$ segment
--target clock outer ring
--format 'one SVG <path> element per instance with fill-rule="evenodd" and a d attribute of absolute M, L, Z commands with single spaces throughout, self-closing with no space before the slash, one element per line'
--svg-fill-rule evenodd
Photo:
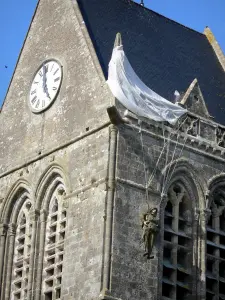
<path fill-rule="evenodd" d="M 30 109 L 33 113 L 38 114 L 45 112 L 45 111 L 52 106 L 55 101 L 59 93 L 63 79 L 63 65 L 56 59 L 48 59 L 44 61 L 43 62 L 36 70 L 32 78 L 32 80 L 30 86 L 28 97 L 28 104 L 30 108 Z M 30 95 L 31 87 L 33 83 L 35 77 L 38 72 L 41 68 L 42 65 L 47 63 L 49 62 L 53 62 L 53 61 L 57 63 L 61 69 L 61 78 L 60 82 L 59 87 L 54 97 L 50 103 L 44 108 L 40 110 L 37 110 L 32 107 L 30 103 Z"/>

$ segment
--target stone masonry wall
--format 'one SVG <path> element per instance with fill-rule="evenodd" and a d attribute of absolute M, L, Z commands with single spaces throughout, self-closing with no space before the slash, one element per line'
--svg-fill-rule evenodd
<path fill-rule="evenodd" d="M 36 198 L 40 195 L 34 193 L 38 190 L 39 180 L 50 166 L 59 166 L 63 170 L 67 193 L 64 199 L 64 204 L 67 208 L 67 227 L 65 245 L 62 284 L 62 292 L 61 296 L 63 300 L 96 299 L 100 293 L 102 264 L 104 220 L 106 191 L 106 185 L 108 153 L 109 130 L 107 126 L 106 128 L 88 136 L 81 140 L 57 151 L 50 155 L 30 164 L 26 167 L 8 175 L 0 179 L 0 193 L 1 197 L 0 214 L 7 201 L 7 196 L 14 184 L 20 180 L 26 181 L 32 193 L 33 200 L 36 206 Z M 39 266 L 35 265 L 35 269 Z"/>
<path fill-rule="evenodd" d="M 144 249 L 141 239 L 142 231 L 140 220 L 141 213 L 146 212 L 148 208 L 146 201 L 145 188 L 145 177 L 144 168 L 145 166 L 148 180 L 153 171 L 163 146 L 163 140 L 160 127 L 156 127 L 155 132 L 148 130 L 146 126 L 143 126 L 142 134 L 143 142 L 143 153 L 142 149 L 141 136 L 137 122 L 132 122 L 134 126 L 128 125 L 121 125 L 119 128 L 118 149 L 116 183 L 116 193 L 114 207 L 114 224 L 112 258 L 112 274 L 111 279 L 112 295 L 123 300 L 148 300 L 146 299 L 156 300 L 160 299 L 160 282 L 162 274 L 160 274 L 161 264 L 162 245 L 160 245 L 161 234 L 158 235 L 153 251 L 154 259 L 148 260 L 143 257 Z M 207 151 L 200 153 L 197 148 L 191 148 L 187 143 L 179 157 L 182 145 L 178 145 L 175 155 L 175 159 L 179 159 L 186 162 L 197 175 L 201 189 L 207 198 L 207 183 L 212 177 L 221 173 L 224 171 L 225 161 L 208 155 Z M 149 192 L 149 205 L 159 207 L 160 197 L 160 188 L 161 172 L 166 164 L 166 151 L 161 158 Z M 171 162 L 173 152 L 175 144 L 171 142 L 169 156 L 167 163 Z M 178 141 L 184 141 L 181 137 Z M 205 203 L 199 206 L 204 207 Z"/>

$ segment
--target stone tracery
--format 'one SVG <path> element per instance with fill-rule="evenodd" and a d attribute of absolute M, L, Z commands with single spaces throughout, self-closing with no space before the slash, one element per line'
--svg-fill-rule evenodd
<path fill-rule="evenodd" d="M 31 203 L 28 198 L 24 203 L 21 209 L 18 217 L 15 238 L 14 252 L 13 263 L 13 269 L 11 289 L 11 297 L 13 300 L 22 299 L 27 300 L 27 292 L 29 272 L 30 253 L 31 247 L 32 225 L 30 221 L 30 213 Z"/>
<path fill-rule="evenodd" d="M 42 291 L 45 296 L 44 300 L 60 299 L 61 295 L 62 270 L 63 266 L 64 247 L 66 224 L 66 210 L 63 206 L 62 199 L 61 195 L 62 185 L 59 185 L 55 190 L 52 195 L 49 205 L 49 213 L 47 219 L 46 233 L 45 242 L 45 251 L 43 269 L 43 278 Z"/>
<path fill-rule="evenodd" d="M 208 300 L 215 299 L 225 299 L 225 260 L 225 185 L 219 185 L 212 188 L 210 196 L 210 204 L 211 214 L 209 217 L 207 225 L 207 235 L 206 272 L 206 297 Z"/>
<path fill-rule="evenodd" d="M 188 194 L 184 186 L 179 181 L 170 186 L 168 193 L 168 200 L 165 208 L 164 219 L 164 238 L 163 261 L 163 274 L 162 295 L 162 299 L 188 299 L 192 292 L 191 276 L 192 270 L 192 264 L 189 263 L 192 261 L 192 226 L 191 228 L 192 220 L 192 205 Z"/>

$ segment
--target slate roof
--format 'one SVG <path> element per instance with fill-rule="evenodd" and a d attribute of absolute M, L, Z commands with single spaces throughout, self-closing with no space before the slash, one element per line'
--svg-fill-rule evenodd
<path fill-rule="evenodd" d="M 162 96 L 172 101 L 174 91 L 185 92 L 193 80 L 197 78 L 205 100 L 209 113 L 213 116 L 215 121 L 225 125 L 225 74 L 214 52 L 205 35 L 188 28 L 178 23 L 156 13 L 138 4 L 128 0 L 78 0 L 82 15 L 91 37 L 104 73 L 107 79 L 107 70 L 112 51 L 115 38 L 117 32 L 121 33 L 125 52 L 131 64 L 138 75 L 146 85 Z"/>

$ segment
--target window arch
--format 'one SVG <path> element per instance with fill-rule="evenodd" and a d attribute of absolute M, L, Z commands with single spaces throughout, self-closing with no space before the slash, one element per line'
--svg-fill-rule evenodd
<path fill-rule="evenodd" d="M 46 226 L 45 243 L 44 255 L 43 268 L 42 293 L 45 300 L 61 299 L 61 290 L 62 274 L 63 266 L 64 250 L 64 246 L 66 226 L 66 210 L 63 206 L 62 196 L 65 192 L 63 185 L 60 184 L 55 190 L 52 195 L 49 203 L 49 207 Z"/>
<path fill-rule="evenodd" d="M 209 217 L 206 230 L 207 234 L 206 251 L 206 300 L 220 300 L 225 299 L 225 183 L 221 184 L 216 187 L 216 186 L 212 189 L 210 197 L 210 207 L 211 213 Z"/>
<path fill-rule="evenodd" d="M 167 197 L 167 202 L 165 206 L 164 217 L 163 246 L 163 260 L 162 283 L 162 299 L 188 299 L 192 293 L 193 286 L 192 285 L 192 269 L 193 251 L 193 228 L 192 223 L 193 215 L 192 202 L 189 194 L 183 183 L 180 181 L 176 181 L 169 186 Z"/>
<path fill-rule="evenodd" d="M 29 199 L 26 199 L 20 210 L 17 220 L 15 238 L 14 250 L 12 271 L 11 290 L 11 299 L 14 300 L 22 299 L 27 300 L 29 267 L 31 248 L 32 224 L 30 219 L 30 215 L 31 203 Z"/>
<path fill-rule="evenodd" d="M 0 250 L 0 255 L 2 259 L 3 263 L 1 278 L 1 300 L 7 300 L 28 299 L 28 292 L 32 279 L 32 272 L 31 267 L 33 259 L 33 254 L 31 250 L 34 233 L 31 218 L 33 207 L 28 185 L 24 181 L 20 180 L 13 186 L 8 195 L 9 195 L 2 210 L 1 221 L 5 230 L 5 234 L 1 237 L 2 247 Z"/>

